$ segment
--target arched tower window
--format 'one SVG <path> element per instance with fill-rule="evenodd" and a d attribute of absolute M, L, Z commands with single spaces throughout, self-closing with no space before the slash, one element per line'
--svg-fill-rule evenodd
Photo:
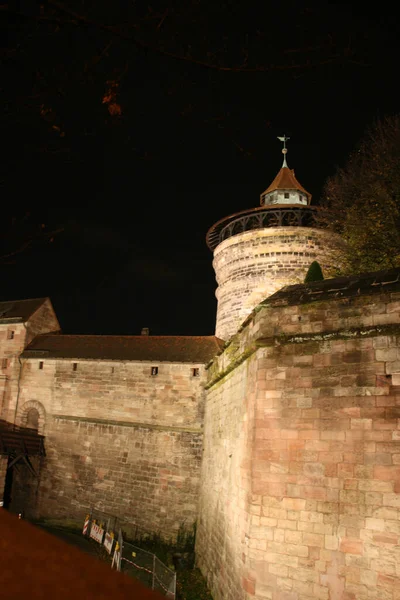
<path fill-rule="evenodd" d="M 29 400 L 19 407 L 17 419 L 17 424 L 23 427 L 26 427 L 37 431 L 39 434 L 44 435 L 45 431 L 46 414 L 43 404 L 35 400 Z"/>

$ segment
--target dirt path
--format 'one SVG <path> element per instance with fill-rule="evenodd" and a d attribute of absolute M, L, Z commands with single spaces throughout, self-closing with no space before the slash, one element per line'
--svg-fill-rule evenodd
<path fill-rule="evenodd" d="M 79 548 L 81 550 L 86 553 L 96 557 L 102 561 L 110 560 L 108 555 L 102 547 L 97 543 L 84 537 L 82 534 L 76 533 L 61 529 L 51 527 L 39 526 L 44 530 L 69 544 Z"/>

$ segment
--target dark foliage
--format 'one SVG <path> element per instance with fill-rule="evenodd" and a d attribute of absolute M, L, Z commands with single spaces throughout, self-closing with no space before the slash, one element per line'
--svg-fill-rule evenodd
<path fill-rule="evenodd" d="M 323 273 L 320 265 L 317 261 L 313 261 L 310 266 L 305 277 L 304 283 L 307 283 L 316 281 L 320 281 L 324 279 Z"/>

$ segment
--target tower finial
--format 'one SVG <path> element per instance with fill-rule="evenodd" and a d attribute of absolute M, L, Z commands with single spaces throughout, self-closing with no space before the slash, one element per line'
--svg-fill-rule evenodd
<path fill-rule="evenodd" d="M 284 156 L 282 167 L 288 167 L 286 160 L 286 156 L 287 152 L 286 143 L 290 138 L 288 137 L 284 134 L 281 138 L 279 135 L 277 139 L 278 139 L 283 142 L 283 147 L 282 152 Z"/>

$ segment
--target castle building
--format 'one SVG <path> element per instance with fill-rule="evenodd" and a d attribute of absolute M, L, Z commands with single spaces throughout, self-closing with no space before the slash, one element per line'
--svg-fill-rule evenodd
<path fill-rule="evenodd" d="M 92 507 L 133 522 L 144 531 L 160 533 L 168 539 L 197 522 L 196 559 L 215 600 L 377 600 L 400 600 L 400 269 L 301 284 L 310 263 L 317 259 L 326 272 L 339 240 L 318 226 L 310 196 L 287 166 L 285 151 L 283 165 L 273 183 L 261 194 L 261 206 L 222 219 L 209 230 L 206 240 L 214 253 L 218 308 L 216 336 L 152 336 L 145 330 L 138 336 L 63 335 L 49 298 L 0 303 L 0 497 L 13 512 L 25 511 L 27 517 L 80 523 Z"/>
<path fill-rule="evenodd" d="M 22 456 L 14 475 L 11 509 L 31 516 L 72 519 L 94 506 L 104 511 L 135 522 L 143 531 L 159 532 L 168 537 L 174 536 L 183 523 L 189 528 L 196 521 L 201 457 L 206 374 L 205 365 L 221 350 L 222 342 L 213 336 L 85 336 L 60 334 L 58 322 L 49 299 L 43 299 L 0 303 L 0 346 L 2 354 L 2 419 L 6 422 L 37 429 L 38 433 L 45 436 L 46 457 L 41 460 L 37 455 L 27 456 L 36 473 L 24 472 L 24 481 L 18 481 L 26 465 Z M 3 425 L 3 437 L 9 434 L 9 428 Z M 11 462 L 17 458 L 18 449 L 12 455 Z"/>

